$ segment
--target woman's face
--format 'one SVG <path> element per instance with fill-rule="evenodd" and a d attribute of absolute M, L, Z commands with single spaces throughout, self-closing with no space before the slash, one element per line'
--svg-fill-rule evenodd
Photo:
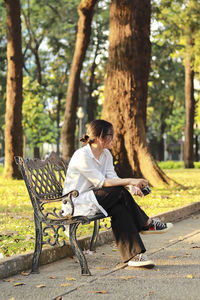
<path fill-rule="evenodd" d="M 104 148 L 111 149 L 113 144 L 114 132 L 112 127 L 111 129 L 109 129 L 107 134 L 106 135 L 103 139 Z"/>

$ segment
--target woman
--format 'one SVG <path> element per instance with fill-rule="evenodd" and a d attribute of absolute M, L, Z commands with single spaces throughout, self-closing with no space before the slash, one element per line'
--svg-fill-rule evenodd
<path fill-rule="evenodd" d="M 73 215 L 82 215 L 89 216 L 101 212 L 106 216 L 110 216 L 113 233 L 123 262 L 128 262 L 128 266 L 141 267 L 147 267 L 149 268 L 154 266 L 154 262 L 150 260 L 143 254 L 146 250 L 140 236 L 139 232 L 147 233 L 163 233 L 169 230 L 173 225 L 170 223 L 163 223 L 153 219 L 151 220 L 132 198 L 131 194 L 143 196 L 141 189 L 148 185 L 147 181 L 141 178 L 137 179 L 133 178 L 119 178 L 114 169 L 112 156 L 109 150 L 112 148 L 113 140 L 113 128 L 112 124 L 104 120 L 93 120 L 88 127 L 87 134 L 80 140 L 86 145 L 77 150 L 72 157 L 69 164 L 66 176 L 63 193 L 65 194 L 74 189 L 79 191 L 79 196 L 74 201 L 75 210 Z M 63 205 L 64 214 L 68 214 L 70 209 L 68 205 Z"/>

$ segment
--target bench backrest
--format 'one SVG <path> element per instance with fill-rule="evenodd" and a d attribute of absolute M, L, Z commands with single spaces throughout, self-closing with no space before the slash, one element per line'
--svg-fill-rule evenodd
<path fill-rule="evenodd" d="M 48 158 L 43 161 L 39 159 L 25 159 L 19 156 L 16 156 L 15 159 L 16 162 L 19 166 L 34 208 L 39 205 L 40 206 L 41 199 L 46 200 L 50 202 L 58 197 L 62 196 L 62 192 L 68 164 L 66 161 L 61 158 L 53 151 Z"/>

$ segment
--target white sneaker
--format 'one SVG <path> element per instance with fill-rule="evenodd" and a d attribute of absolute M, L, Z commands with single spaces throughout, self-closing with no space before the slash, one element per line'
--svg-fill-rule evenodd
<path fill-rule="evenodd" d="M 155 264 L 151 259 L 150 261 L 146 255 L 141 253 L 141 254 L 136 255 L 134 258 L 129 261 L 128 262 L 128 266 L 137 267 L 153 268 L 155 265 Z"/>
<path fill-rule="evenodd" d="M 152 219 L 151 223 L 139 233 L 146 234 L 160 234 L 165 233 L 171 229 L 172 227 L 173 229 L 173 224 L 171 223 L 164 223 L 162 222 L 158 219 Z"/>

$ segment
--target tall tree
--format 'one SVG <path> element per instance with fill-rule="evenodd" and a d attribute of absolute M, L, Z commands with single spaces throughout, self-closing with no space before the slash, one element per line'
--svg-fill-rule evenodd
<path fill-rule="evenodd" d="M 66 105 L 64 117 L 64 121 L 61 133 L 62 144 L 63 158 L 67 159 L 67 158 L 71 157 L 74 151 L 74 135 L 76 123 L 76 110 L 78 103 L 78 94 L 80 79 L 80 74 L 88 45 L 90 40 L 91 30 L 91 25 L 94 8 L 97 0 L 82 0 L 78 8 L 79 17 L 77 34 L 76 38 L 76 42 L 72 64 L 71 66 L 67 92 Z"/>
<path fill-rule="evenodd" d="M 185 109 L 186 113 L 185 126 L 185 133 L 184 154 L 184 164 L 185 168 L 193 168 L 194 166 L 194 153 L 193 146 L 194 142 L 193 138 L 194 134 L 194 128 L 193 130 L 194 124 L 195 105 L 194 94 L 194 71 L 192 66 L 193 64 L 192 59 L 192 55 L 193 39 L 191 34 L 189 35 L 188 33 L 188 38 L 186 47 L 185 68 Z"/>
<path fill-rule="evenodd" d="M 147 86 L 150 64 L 151 47 L 149 38 L 150 34 L 150 17 L 151 13 L 150 0 L 127 0 L 123 1 L 117 0 L 113 0 L 111 4 L 110 13 L 109 59 L 108 57 L 107 77 L 105 89 L 105 99 L 103 111 L 103 117 L 112 122 L 115 132 L 115 140 L 113 152 L 116 160 L 116 168 L 120 176 L 139 176 L 143 175 L 153 186 L 168 184 L 173 182 L 159 168 L 150 153 L 146 141 L 146 118 L 147 96 Z"/>
<path fill-rule="evenodd" d="M 150 76 L 148 83 L 148 95 L 147 118 L 147 136 L 151 150 L 155 158 L 160 161 L 164 159 L 164 134 L 167 134 L 167 143 L 173 143 L 181 140 L 182 137 L 185 119 L 184 100 L 184 68 L 181 61 L 170 56 L 175 46 L 164 40 L 161 46 L 159 43 L 161 39 L 162 33 L 156 34 L 158 33 L 154 30 L 152 34 L 153 38 L 152 47 L 152 58 Z M 169 146 L 167 150 L 170 150 Z M 173 125 L 175 125 L 175 129 Z"/>
<path fill-rule="evenodd" d="M 14 155 L 22 155 L 23 151 L 22 132 L 22 65 L 21 33 L 20 5 L 20 0 L 11 1 L 13 0 L 3 0 L 5 1 L 7 16 L 7 62 L 8 66 L 7 77 L 7 88 L 6 115 L 5 138 L 5 166 L 4 173 L 7 177 L 11 177 L 20 178 L 20 172 L 14 160 Z"/>
<path fill-rule="evenodd" d="M 199 73 L 199 28 L 200 30 L 199 14 L 200 4 L 198 0 L 177 0 L 171 1 L 165 0 L 161 0 L 159 10 L 157 7 L 158 15 L 158 20 L 161 21 L 165 28 L 165 31 L 163 37 L 166 39 L 170 39 L 176 46 L 176 55 L 178 52 L 179 60 L 182 56 L 185 70 L 185 132 L 184 155 L 184 166 L 189 168 L 193 167 L 194 156 L 193 149 L 193 135 L 194 131 L 193 128 L 195 111 L 194 88 L 194 84 L 195 72 Z"/>

